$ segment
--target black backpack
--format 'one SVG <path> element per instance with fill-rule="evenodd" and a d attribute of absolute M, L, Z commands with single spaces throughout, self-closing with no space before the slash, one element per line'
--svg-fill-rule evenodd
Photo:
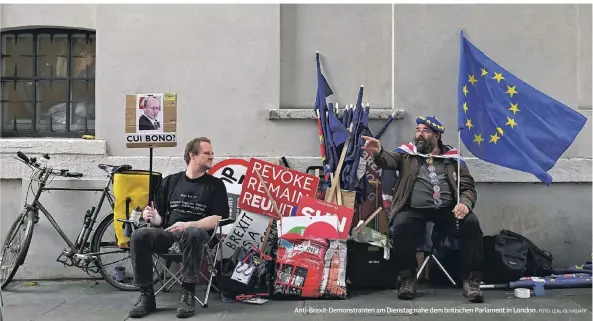
<path fill-rule="evenodd" d="M 525 237 L 517 233 L 507 230 L 503 230 L 500 232 L 509 236 L 524 240 L 523 241 L 527 244 L 528 250 L 527 262 L 525 274 L 524 276 L 536 276 L 543 277 L 551 275 L 553 272 L 552 263 L 553 265 L 553 258 L 552 254 L 548 251 L 538 248 L 535 244 Z"/>
<path fill-rule="evenodd" d="M 552 272 L 552 256 L 550 252 L 540 249 L 536 246 L 527 238 L 517 233 L 507 230 L 501 230 L 498 235 L 489 236 L 485 236 L 483 240 L 484 244 L 483 279 L 485 283 L 503 283 L 515 281 L 525 276 L 549 276 Z"/>

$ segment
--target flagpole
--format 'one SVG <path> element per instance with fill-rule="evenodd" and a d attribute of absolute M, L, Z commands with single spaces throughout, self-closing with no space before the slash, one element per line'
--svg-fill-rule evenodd
<path fill-rule="evenodd" d="M 461 145 L 460 130 L 458 130 L 458 155 L 457 159 L 458 159 L 457 179 L 457 196 L 458 204 L 460 204 L 460 179 L 461 181 L 460 174 L 460 170 L 461 166 L 460 162 L 461 154 Z M 457 219 L 456 222 L 456 227 L 458 231 L 459 229 L 459 219 Z"/>

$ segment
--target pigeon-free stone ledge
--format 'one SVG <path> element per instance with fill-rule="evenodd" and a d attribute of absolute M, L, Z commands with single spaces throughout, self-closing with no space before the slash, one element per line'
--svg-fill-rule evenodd
<path fill-rule="evenodd" d="M 286 120 L 305 119 L 309 119 L 313 120 L 318 118 L 317 117 L 313 109 L 309 108 L 310 109 L 268 109 L 268 120 Z M 389 116 L 393 114 L 394 120 L 400 119 L 404 118 L 404 109 L 376 109 L 370 108 L 369 113 L 369 120 L 385 120 L 389 118 Z"/>

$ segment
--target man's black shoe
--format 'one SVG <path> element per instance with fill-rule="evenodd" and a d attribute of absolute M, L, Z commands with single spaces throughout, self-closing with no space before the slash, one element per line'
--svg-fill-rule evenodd
<path fill-rule="evenodd" d="M 398 290 L 398 298 L 402 300 L 410 300 L 414 298 L 416 294 L 416 288 L 414 280 L 411 278 L 403 278 L 401 282 L 400 286 Z"/>
<path fill-rule="evenodd" d="M 187 318 L 193 316 L 195 311 L 195 305 L 194 292 L 183 288 L 182 287 L 180 301 L 177 308 L 177 318 Z"/>
<path fill-rule="evenodd" d="M 135 306 L 131 309 L 129 313 L 129 317 L 134 318 L 139 318 L 145 316 L 151 312 L 156 311 L 156 303 L 153 289 L 151 288 L 141 288 L 139 298 Z"/>
<path fill-rule="evenodd" d="M 463 289 L 462 293 L 470 302 L 475 303 L 481 303 L 484 301 L 484 297 L 481 291 L 480 286 L 480 282 L 477 281 L 473 279 L 469 279 L 471 280 L 464 280 L 463 283 Z"/>
<path fill-rule="evenodd" d="M 463 281 L 463 288 L 462 295 L 466 297 L 470 302 L 477 303 L 481 303 L 484 301 L 484 297 L 481 291 L 480 286 L 481 281 L 482 277 L 480 272 L 471 272 L 468 278 Z"/>

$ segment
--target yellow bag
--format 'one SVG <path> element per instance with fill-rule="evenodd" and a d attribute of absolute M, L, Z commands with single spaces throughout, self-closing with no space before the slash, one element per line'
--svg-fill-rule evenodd
<path fill-rule="evenodd" d="M 128 219 L 130 214 L 137 206 L 143 210 L 148 204 L 149 184 L 149 171 L 139 170 L 129 170 L 120 172 L 114 174 L 114 178 L 113 187 L 115 199 L 114 210 L 114 228 L 116 236 L 117 244 L 119 248 L 129 248 L 129 238 L 125 236 L 124 223 L 117 220 L 120 219 Z M 153 187 L 152 191 L 152 195 L 156 195 L 156 190 L 158 185 L 162 179 L 161 173 L 152 171 L 152 183 Z"/>

